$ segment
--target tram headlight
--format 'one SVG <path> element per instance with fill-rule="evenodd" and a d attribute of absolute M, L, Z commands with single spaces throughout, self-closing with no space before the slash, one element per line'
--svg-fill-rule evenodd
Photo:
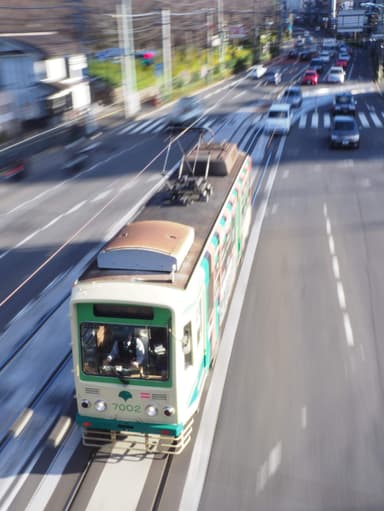
<path fill-rule="evenodd" d="M 95 402 L 95 409 L 99 412 L 103 412 L 107 409 L 107 405 L 105 401 L 101 400 L 99 400 Z"/>
<path fill-rule="evenodd" d="M 158 410 L 155 405 L 148 405 L 145 409 L 145 411 L 148 416 L 153 417 L 157 415 L 158 414 Z"/>
<path fill-rule="evenodd" d="M 81 407 L 84 408 L 89 408 L 91 405 L 90 401 L 86 399 L 83 399 L 80 404 Z"/>
<path fill-rule="evenodd" d="M 173 415 L 174 415 L 175 411 L 174 407 L 170 406 L 166 406 L 165 408 L 164 406 L 163 412 L 165 416 L 169 417 Z"/>

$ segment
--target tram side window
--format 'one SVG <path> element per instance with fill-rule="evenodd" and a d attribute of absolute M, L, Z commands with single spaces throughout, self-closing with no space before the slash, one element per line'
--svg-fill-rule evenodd
<path fill-rule="evenodd" d="M 192 351 L 192 330 L 191 321 L 184 326 L 182 345 L 183 347 L 184 359 L 184 361 L 185 369 L 193 364 Z"/>

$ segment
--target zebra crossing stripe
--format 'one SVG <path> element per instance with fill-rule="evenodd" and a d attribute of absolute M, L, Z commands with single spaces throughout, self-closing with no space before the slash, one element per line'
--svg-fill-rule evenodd
<path fill-rule="evenodd" d="M 376 128 L 377 126 L 378 128 L 383 127 L 383 125 L 381 121 L 375 112 L 370 112 L 369 114 Z"/>
<path fill-rule="evenodd" d="M 153 119 L 150 119 L 141 124 L 130 131 L 131 135 L 133 133 L 138 133 L 143 131 L 147 126 L 153 122 Z"/>
<path fill-rule="evenodd" d="M 139 121 L 135 121 L 137 122 L 131 123 L 120 131 L 119 134 L 121 135 L 128 132 L 133 128 L 139 124 Z"/>
<path fill-rule="evenodd" d="M 150 125 L 145 127 L 145 129 L 140 132 L 143 133 L 149 133 L 147 132 L 152 131 L 155 133 L 161 130 L 162 129 L 164 124 L 165 124 L 164 119 L 165 118 L 161 118 L 157 120 L 156 120 L 151 124 Z"/>
<path fill-rule="evenodd" d="M 306 124 L 307 116 L 308 115 L 304 114 L 300 117 L 299 124 L 299 128 L 302 129 L 306 127 Z"/>
<path fill-rule="evenodd" d="M 329 113 L 325 113 L 324 116 L 323 120 L 324 126 L 324 128 L 329 128 L 331 123 L 330 120 L 330 115 Z"/>
<path fill-rule="evenodd" d="M 319 115 L 318 112 L 314 112 L 312 116 L 311 123 L 311 128 L 318 128 Z"/>
<path fill-rule="evenodd" d="M 369 122 L 366 116 L 363 112 L 358 112 L 358 116 L 363 127 L 365 128 L 369 127 Z"/>

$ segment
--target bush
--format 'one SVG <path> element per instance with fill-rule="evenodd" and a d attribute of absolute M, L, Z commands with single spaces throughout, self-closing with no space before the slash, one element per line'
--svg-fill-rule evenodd
<path fill-rule="evenodd" d="M 244 58 L 238 58 L 235 62 L 233 68 L 234 75 L 235 74 L 242 72 L 246 70 L 248 66 L 247 63 L 247 58 L 243 57 Z"/>

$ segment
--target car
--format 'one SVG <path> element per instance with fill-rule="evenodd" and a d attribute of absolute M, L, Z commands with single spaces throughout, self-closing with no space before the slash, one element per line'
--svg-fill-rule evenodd
<path fill-rule="evenodd" d="M 338 61 L 338 60 L 342 61 L 346 61 L 347 65 L 346 63 L 347 66 L 351 59 L 351 55 L 347 52 L 339 52 L 336 60 Z"/>
<path fill-rule="evenodd" d="M 360 135 L 358 125 L 355 118 L 349 115 L 336 115 L 333 119 L 329 134 L 329 147 L 332 148 L 341 147 L 346 148 L 350 147 L 354 148 L 358 148 L 360 143 Z"/>
<path fill-rule="evenodd" d="M 269 70 L 264 76 L 265 80 L 267 84 L 272 84 L 277 85 L 281 83 L 282 77 L 281 73 L 279 71 L 275 70 Z"/>
<path fill-rule="evenodd" d="M 328 50 L 324 50 L 320 52 L 319 57 L 320 60 L 325 63 L 329 63 L 331 59 L 331 56 L 329 51 Z"/>
<path fill-rule="evenodd" d="M 191 124 L 201 117 L 204 111 L 201 102 L 197 96 L 183 96 L 176 102 L 168 116 L 168 127 L 179 126 L 186 126 Z"/>
<path fill-rule="evenodd" d="M 302 78 L 301 83 L 303 85 L 317 85 L 318 83 L 319 76 L 316 70 L 314 69 L 310 69 L 306 70 Z"/>
<path fill-rule="evenodd" d="M 344 55 L 339 55 L 336 60 L 335 65 L 339 67 L 342 67 L 343 69 L 347 68 L 347 67 L 349 63 L 349 58 L 345 58 L 347 57 Z"/>
<path fill-rule="evenodd" d="M 356 102 L 351 92 L 349 91 L 344 91 L 336 94 L 333 99 L 332 110 L 332 114 L 335 115 L 343 114 L 348 115 L 355 115 L 356 111 Z"/>
<path fill-rule="evenodd" d="M 287 103 L 273 103 L 269 109 L 265 122 L 264 127 L 264 131 L 269 134 L 288 134 L 291 128 L 292 118 L 291 105 Z"/>
<path fill-rule="evenodd" d="M 265 74 L 267 71 L 267 67 L 262 64 L 257 64 L 250 69 L 247 76 L 252 79 L 258 79 L 265 75 Z"/>
<path fill-rule="evenodd" d="M 299 60 L 302 61 L 308 61 L 312 58 L 312 54 L 310 50 L 307 49 L 302 51 L 299 54 Z"/>
<path fill-rule="evenodd" d="M 16 180 L 20 179 L 25 176 L 26 172 L 25 162 L 22 160 L 17 158 L 13 159 L 14 158 L 9 158 L 1 157 L 0 164 L 0 180 Z"/>
<path fill-rule="evenodd" d="M 345 44 L 341 44 L 338 49 L 339 53 L 344 54 L 346 54 L 351 55 L 352 51 L 350 47 L 349 49 Z"/>
<path fill-rule="evenodd" d="M 299 86 L 290 86 L 284 91 L 280 98 L 283 104 L 284 103 L 291 104 L 292 107 L 297 107 L 301 106 L 302 102 L 302 94 L 301 87 Z"/>
<path fill-rule="evenodd" d="M 310 68 L 316 70 L 318 74 L 321 74 L 323 72 L 324 66 L 324 62 L 318 57 L 314 58 L 313 58 L 310 63 Z"/>
<path fill-rule="evenodd" d="M 328 72 L 327 77 L 327 82 L 332 83 L 344 83 L 345 79 L 345 72 L 343 67 L 341 66 L 332 66 Z"/>
<path fill-rule="evenodd" d="M 287 57 L 290 59 L 297 59 L 299 55 L 299 53 L 297 49 L 295 48 L 293 48 L 289 50 Z"/>
<path fill-rule="evenodd" d="M 351 55 L 347 52 L 339 52 L 338 54 L 338 58 L 344 59 L 348 61 L 349 62 L 351 58 Z"/>

